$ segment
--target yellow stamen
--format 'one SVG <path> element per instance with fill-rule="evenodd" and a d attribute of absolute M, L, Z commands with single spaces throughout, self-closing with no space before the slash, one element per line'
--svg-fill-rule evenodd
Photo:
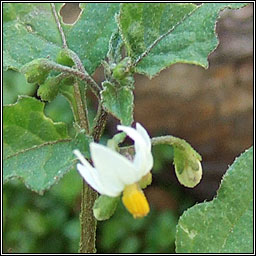
<path fill-rule="evenodd" d="M 138 218 L 146 216 L 149 212 L 150 208 L 146 198 L 143 192 L 139 187 L 137 184 L 134 184 L 126 186 L 123 192 L 123 196 L 122 199 L 123 203 L 127 209 L 133 216 L 134 218 Z"/>

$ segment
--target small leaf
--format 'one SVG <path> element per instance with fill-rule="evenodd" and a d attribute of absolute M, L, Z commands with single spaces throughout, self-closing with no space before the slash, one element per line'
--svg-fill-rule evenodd
<path fill-rule="evenodd" d="M 101 92 L 101 96 L 103 101 L 103 105 L 107 112 L 111 113 L 114 116 L 120 120 L 123 125 L 128 125 L 129 127 L 133 121 L 133 101 L 134 99 L 132 91 L 127 87 L 116 87 L 111 83 L 107 81 L 106 80 L 103 84 L 104 90 Z"/>
<path fill-rule="evenodd" d="M 96 200 L 94 204 L 93 211 L 95 218 L 100 221 L 106 220 L 110 218 L 114 213 L 116 209 L 118 203 L 120 199 L 120 197 L 111 197 L 104 195 L 100 195 Z"/>
<path fill-rule="evenodd" d="M 198 204 L 188 210 L 181 216 L 177 227 L 176 240 L 176 252 L 181 253 L 253 253 L 253 165 L 253 146 L 238 157 L 227 171 L 223 178 L 216 198 L 209 202 Z"/>
<path fill-rule="evenodd" d="M 243 3 L 206 3 L 199 6 L 192 4 L 168 3 L 142 3 L 132 4 L 126 3 L 121 6 L 119 21 L 121 33 L 129 55 L 135 61 L 145 52 L 149 50 L 149 54 L 142 58 L 136 67 L 137 72 L 148 76 L 151 78 L 162 70 L 171 65 L 177 63 L 187 63 L 199 65 L 205 68 L 209 67 L 207 57 L 217 46 L 218 42 L 215 31 L 215 26 L 219 12 L 225 8 L 240 8 L 247 4 Z"/>

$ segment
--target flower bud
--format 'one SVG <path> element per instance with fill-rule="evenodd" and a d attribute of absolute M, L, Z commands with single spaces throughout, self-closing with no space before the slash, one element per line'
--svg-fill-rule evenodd
<path fill-rule="evenodd" d="M 59 62 L 59 64 L 67 66 L 72 67 L 74 64 L 73 60 L 69 57 L 68 50 L 66 49 L 62 49 L 58 54 L 56 60 L 58 64 Z"/>
<path fill-rule="evenodd" d="M 125 57 L 127 58 L 124 58 L 121 62 L 117 64 L 113 70 L 113 77 L 118 80 L 122 80 L 123 79 L 129 74 L 131 63 L 131 58 L 129 57 Z"/>
<path fill-rule="evenodd" d="M 21 72 L 25 74 L 26 79 L 28 83 L 34 83 L 43 84 L 46 79 L 51 69 L 47 66 L 47 64 L 48 60 L 46 59 L 40 58 L 42 59 L 36 59 L 28 63 L 22 67 Z"/>
<path fill-rule="evenodd" d="M 59 88 L 59 80 L 55 77 L 48 77 L 44 84 L 40 85 L 39 90 L 38 88 L 37 95 L 44 101 L 51 101 L 57 96 Z"/>
<path fill-rule="evenodd" d="M 183 172 L 179 172 L 177 168 L 177 165 L 175 165 L 175 171 L 178 179 L 180 183 L 186 187 L 192 188 L 196 186 L 200 181 L 202 177 L 202 167 L 201 162 L 197 159 L 195 163 L 189 163 L 189 161 L 186 162 L 185 165 L 182 171 Z"/>

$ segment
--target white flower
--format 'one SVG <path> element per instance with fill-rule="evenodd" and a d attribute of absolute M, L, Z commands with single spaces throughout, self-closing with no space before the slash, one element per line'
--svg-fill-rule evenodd
<path fill-rule="evenodd" d="M 78 150 L 74 150 L 74 154 L 78 157 L 82 164 L 77 164 L 77 168 L 81 175 L 91 187 L 92 187 L 101 194 L 113 197 L 119 196 L 122 191 L 124 191 L 123 198 L 123 202 L 127 208 L 133 215 L 135 217 L 145 216 L 148 213 L 142 213 L 142 211 L 149 211 L 149 206 L 143 193 L 139 188 L 138 183 L 144 176 L 148 174 L 153 166 L 153 158 L 151 152 L 151 140 L 146 130 L 138 123 L 136 125 L 136 129 L 130 127 L 118 125 L 117 129 L 126 133 L 130 138 L 134 140 L 135 155 L 133 160 L 131 161 L 117 152 L 103 145 L 92 142 L 90 145 L 91 157 L 94 167 L 88 162 Z M 132 202 L 136 202 L 136 209 L 131 209 L 135 206 Z M 142 206 L 143 209 L 138 209 Z"/>

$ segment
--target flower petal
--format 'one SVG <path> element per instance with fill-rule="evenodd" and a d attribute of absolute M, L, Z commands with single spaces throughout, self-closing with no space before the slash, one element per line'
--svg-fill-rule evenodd
<path fill-rule="evenodd" d="M 145 129 L 140 123 L 136 123 L 136 129 L 139 133 L 144 139 L 146 143 L 149 150 L 151 150 L 151 141 L 150 137 Z"/>
<path fill-rule="evenodd" d="M 117 127 L 118 130 L 123 131 L 132 139 L 134 140 L 135 145 L 135 150 L 136 152 L 141 150 L 143 151 L 147 150 L 147 142 L 145 141 L 143 136 L 135 129 L 131 127 L 119 125 Z"/>
<path fill-rule="evenodd" d="M 101 185 L 98 177 L 97 172 L 91 165 L 84 157 L 79 150 L 74 150 L 73 152 L 77 157 L 83 165 L 79 164 L 77 164 L 77 168 L 80 174 L 85 180 L 88 184 L 100 193 L 102 192 L 101 187 Z"/>
<path fill-rule="evenodd" d="M 80 152 L 79 150 L 75 150 L 72 152 L 76 155 L 83 165 L 79 164 L 77 164 L 77 168 L 82 177 L 83 177 L 88 184 L 101 194 L 107 195 L 110 196 L 116 196 L 120 194 L 119 189 L 118 191 L 115 189 L 111 188 L 110 190 L 104 187 L 104 186 L 102 183 L 101 178 L 98 171 L 93 167 L 91 165 L 84 157 Z"/>
<path fill-rule="evenodd" d="M 139 171 L 140 175 L 144 176 L 145 175 L 152 169 L 153 165 L 153 158 L 151 152 L 151 143 L 150 138 L 147 133 L 145 129 L 139 124 L 137 123 L 138 132 L 136 129 L 130 127 L 122 126 L 117 126 L 117 129 L 123 131 L 130 137 L 134 140 L 134 144 L 136 153 L 134 159 L 134 164 L 135 168 Z"/>
<path fill-rule="evenodd" d="M 102 183 L 107 187 L 111 187 L 120 189 L 120 192 L 123 191 L 124 187 L 129 184 L 136 182 L 140 179 L 140 175 L 136 169 L 134 168 L 133 163 L 126 158 L 120 154 L 105 146 L 95 143 L 90 144 L 91 153 L 94 164 L 100 175 Z"/>
<path fill-rule="evenodd" d="M 95 178 L 92 174 L 92 172 L 90 172 L 88 168 L 83 165 L 79 164 L 77 164 L 77 168 L 80 174 L 88 184 L 92 187 L 97 191 L 102 194 L 104 192 L 101 188 L 102 186 L 100 184 L 99 180 Z M 95 168 L 91 167 L 92 168 L 94 169 Z"/>

